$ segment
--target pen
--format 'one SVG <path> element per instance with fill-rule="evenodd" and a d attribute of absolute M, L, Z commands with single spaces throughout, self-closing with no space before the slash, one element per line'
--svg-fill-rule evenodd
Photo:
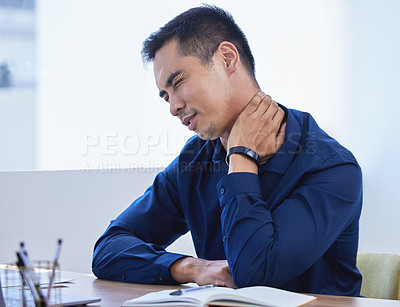
<path fill-rule="evenodd" d="M 50 292 L 53 285 L 55 274 L 56 267 L 58 266 L 58 260 L 60 253 L 62 241 L 62 239 L 59 239 L 58 242 L 55 256 L 53 264 L 52 272 L 51 277 L 49 283 L 48 291 L 47 295 L 47 299 L 49 302 L 50 298 Z"/>
<path fill-rule="evenodd" d="M 31 291 L 33 297 L 35 301 L 36 305 L 41 306 L 46 303 L 45 299 L 42 293 L 39 280 L 31 264 L 23 242 L 20 242 L 20 249 L 17 253 L 18 260 L 17 265 L 23 280 L 28 286 Z"/>
<path fill-rule="evenodd" d="M 214 285 L 204 285 L 206 286 L 201 286 L 192 288 L 182 289 L 176 290 L 170 293 L 170 295 L 178 296 L 183 294 L 187 292 L 193 291 L 206 289 L 213 288 L 214 288 Z"/>

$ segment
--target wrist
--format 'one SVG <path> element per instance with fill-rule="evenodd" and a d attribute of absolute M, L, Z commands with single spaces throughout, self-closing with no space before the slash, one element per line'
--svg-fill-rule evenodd
<path fill-rule="evenodd" d="M 184 283 L 195 282 L 194 279 L 197 273 L 196 270 L 196 264 L 199 259 L 191 257 L 188 256 L 180 259 L 174 262 L 170 267 L 170 271 L 171 275 L 176 281 L 180 283 Z"/>
<path fill-rule="evenodd" d="M 238 154 L 232 154 L 229 158 L 229 167 L 228 174 L 236 172 L 249 172 L 258 175 L 258 167 L 256 163 L 245 156 Z"/>

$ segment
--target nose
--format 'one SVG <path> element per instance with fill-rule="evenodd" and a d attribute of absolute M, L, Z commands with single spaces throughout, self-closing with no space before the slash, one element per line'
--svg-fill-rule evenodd
<path fill-rule="evenodd" d="M 169 97 L 170 107 L 170 113 L 174 116 L 178 116 L 182 109 L 184 109 L 185 105 L 185 104 L 181 98 L 179 96 L 175 95 Z"/>

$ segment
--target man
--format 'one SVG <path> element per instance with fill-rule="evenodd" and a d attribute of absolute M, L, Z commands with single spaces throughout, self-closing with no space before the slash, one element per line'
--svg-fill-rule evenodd
<path fill-rule="evenodd" d="M 362 200 L 362 185 L 360 168 L 352 154 L 321 130 L 309 114 L 284 108 L 262 92 L 255 79 L 253 58 L 245 36 L 228 13 L 216 7 L 204 6 L 185 11 L 145 40 L 142 54 L 145 62 L 153 61 L 155 78 L 160 96 L 170 104 L 170 113 L 199 135 L 189 140 L 178 157 L 162 172 L 157 175 L 152 186 L 114 221 L 96 243 L 93 260 L 93 272 L 100 278 L 131 282 L 168 284 L 194 282 L 200 285 L 211 284 L 230 287 L 265 285 L 301 292 L 359 296 L 361 276 L 356 267 L 356 257 L 358 241 L 358 225 Z M 166 252 L 165 248 L 190 229 L 198 258 Z"/>

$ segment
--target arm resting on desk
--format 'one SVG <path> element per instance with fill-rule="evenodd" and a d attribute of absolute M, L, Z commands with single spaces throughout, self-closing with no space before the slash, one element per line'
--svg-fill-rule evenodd
<path fill-rule="evenodd" d="M 96 243 L 93 257 L 92 268 L 95 275 L 100 278 L 139 283 L 174 284 L 178 283 L 172 277 L 169 270 L 170 265 L 186 255 L 165 252 L 165 248 L 180 236 L 189 231 L 180 208 L 177 204 L 179 204 L 175 181 L 175 172 L 166 170 L 157 175 L 152 186 L 145 192 L 143 196 L 134 201 L 116 220 L 111 222 L 109 227 Z"/>
<path fill-rule="evenodd" d="M 112 227 L 106 231 L 107 235 L 100 238 L 95 247 L 92 266 L 93 272 L 99 278 L 130 282 L 158 284 L 179 284 L 172 277 L 169 271 L 170 265 L 179 259 L 186 256 L 167 252 L 163 248 L 156 245 L 146 243 L 128 232 L 116 227 Z"/>

